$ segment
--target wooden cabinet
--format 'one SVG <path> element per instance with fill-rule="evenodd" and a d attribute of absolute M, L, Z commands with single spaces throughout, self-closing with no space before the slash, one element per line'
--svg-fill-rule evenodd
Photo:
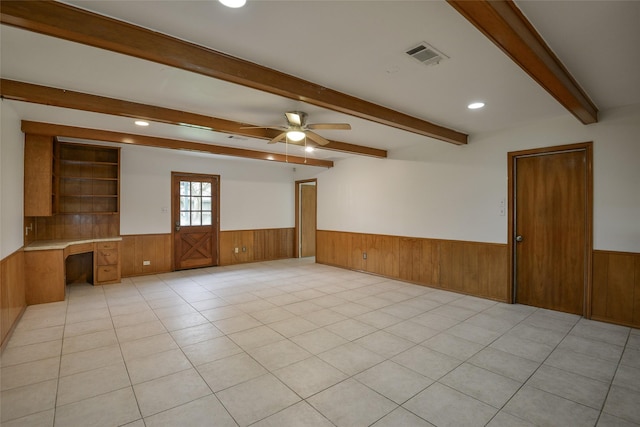
<path fill-rule="evenodd" d="M 119 212 L 119 148 L 66 143 L 58 143 L 59 180 L 59 196 L 57 200 L 58 213 L 95 214 L 115 214 Z"/>
<path fill-rule="evenodd" d="M 103 284 L 120 282 L 121 273 L 120 250 L 120 242 L 98 242 L 94 251 L 95 273 L 95 284 Z"/>
<path fill-rule="evenodd" d="M 97 241 L 90 241 L 36 242 L 24 249 L 25 294 L 27 305 L 60 301 L 64 301 L 66 284 L 73 282 L 75 273 L 84 268 L 85 279 L 90 281 L 93 276 L 93 285 L 101 285 L 120 282 L 121 278 L 120 243 L 119 237 L 118 240 Z M 89 260 L 86 264 L 81 258 L 76 258 L 81 254 L 86 254 Z M 67 263 L 73 255 L 79 262 Z M 67 269 L 72 264 L 74 265 L 73 272 Z M 93 264 L 91 264 L 91 254 L 93 258 Z"/>
<path fill-rule="evenodd" d="M 55 201 L 56 176 L 54 172 L 54 139 L 49 136 L 27 134 L 25 137 L 24 158 L 24 215 L 29 217 L 44 216 L 52 216 L 55 212 Z"/>
<path fill-rule="evenodd" d="M 28 243 L 45 240 L 65 240 L 96 239 L 117 237 L 120 233 L 120 205 L 119 201 L 120 189 L 120 149 L 116 147 L 61 142 L 50 136 L 25 134 L 24 188 L 25 223 L 34 225 L 24 240 Z"/>
<path fill-rule="evenodd" d="M 49 136 L 25 134 L 24 176 L 24 196 L 25 216 L 39 217 L 60 214 L 119 214 L 119 166 L 120 152 L 119 148 L 60 142 Z"/>
<path fill-rule="evenodd" d="M 65 297 L 65 281 L 64 250 L 40 250 L 38 251 L 24 251 L 25 275 L 25 293 L 27 305 L 46 303 L 59 301 L 63 301 Z"/>

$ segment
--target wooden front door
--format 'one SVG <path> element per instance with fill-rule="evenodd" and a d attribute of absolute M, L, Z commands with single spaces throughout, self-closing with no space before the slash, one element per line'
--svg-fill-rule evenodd
<path fill-rule="evenodd" d="M 173 172 L 172 177 L 172 214 L 174 242 L 174 266 L 176 270 L 218 265 L 218 245 L 219 177 L 211 175 L 201 175 L 177 173 Z"/>
<path fill-rule="evenodd" d="M 577 314 L 585 314 L 585 301 L 589 280 L 591 228 L 590 144 L 554 149 L 536 150 L 510 156 L 512 165 L 513 216 L 515 220 L 512 228 L 514 269 L 515 302 L 528 305 Z"/>
<path fill-rule="evenodd" d="M 301 241 L 300 243 L 301 251 L 300 257 L 308 257 L 315 256 L 316 252 L 316 187 L 315 182 L 311 184 L 302 184 L 301 189 Z"/>

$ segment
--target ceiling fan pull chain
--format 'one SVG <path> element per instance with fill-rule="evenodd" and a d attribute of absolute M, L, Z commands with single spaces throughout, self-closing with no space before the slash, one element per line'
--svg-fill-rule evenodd
<path fill-rule="evenodd" d="M 287 135 L 285 138 L 285 162 L 288 163 L 288 152 L 289 138 Z"/>

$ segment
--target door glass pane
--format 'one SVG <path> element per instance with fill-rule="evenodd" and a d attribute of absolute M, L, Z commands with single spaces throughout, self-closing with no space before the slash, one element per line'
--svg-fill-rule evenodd
<path fill-rule="evenodd" d="M 186 181 L 180 181 L 180 195 L 190 195 L 190 182 Z"/>
<path fill-rule="evenodd" d="M 202 185 L 202 195 L 205 196 L 211 196 L 211 183 L 207 182 L 203 182 Z"/>
<path fill-rule="evenodd" d="M 213 188 L 211 182 L 188 181 L 180 181 L 180 226 L 189 226 L 212 225 L 213 217 L 212 211 L 213 205 L 213 199 L 212 194 Z"/>
<path fill-rule="evenodd" d="M 182 211 L 189 210 L 189 203 L 190 199 L 187 195 L 187 197 L 180 197 L 180 210 Z"/>
<path fill-rule="evenodd" d="M 194 211 L 200 211 L 201 209 L 201 198 L 199 197 L 191 197 L 191 210 Z"/>
<path fill-rule="evenodd" d="M 205 211 L 211 211 L 212 206 L 211 203 L 211 197 L 202 197 L 202 210 Z"/>
<path fill-rule="evenodd" d="M 212 225 L 212 216 L 211 212 L 202 212 L 202 225 Z"/>
<path fill-rule="evenodd" d="M 180 225 L 183 226 L 189 226 L 190 224 L 190 212 L 188 211 L 181 211 L 180 214 Z"/>
<path fill-rule="evenodd" d="M 201 212 L 197 212 L 193 211 L 191 213 L 191 225 L 193 226 L 197 226 L 201 225 Z"/>

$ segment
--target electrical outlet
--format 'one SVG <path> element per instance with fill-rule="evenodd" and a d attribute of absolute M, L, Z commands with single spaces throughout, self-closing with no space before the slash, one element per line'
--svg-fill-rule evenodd
<path fill-rule="evenodd" d="M 246 248 L 244 245 L 242 248 L 242 252 L 246 252 Z"/>
<path fill-rule="evenodd" d="M 366 260 L 367 258 L 367 253 L 365 252 L 363 252 L 363 259 Z"/>
<path fill-rule="evenodd" d="M 506 211 L 504 207 L 500 207 L 499 210 L 499 216 L 505 216 Z"/>
<path fill-rule="evenodd" d="M 149 260 L 143 260 L 143 266 L 147 266 L 151 265 L 151 261 Z"/>
<path fill-rule="evenodd" d="M 237 247 L 235 248 L 234 249 L 234 253 L 237 254 L 239 253 L 239 248 Z"/>

